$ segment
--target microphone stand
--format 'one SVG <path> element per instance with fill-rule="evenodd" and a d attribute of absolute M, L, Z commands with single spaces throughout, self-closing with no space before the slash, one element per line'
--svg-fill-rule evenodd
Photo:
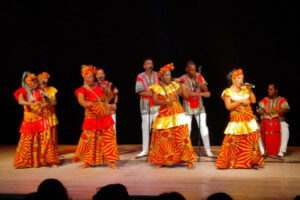
<path fill-rule="evenodd" d="M 198 116 L 198 125 L 199 131 L 198 146 L 198 154 L 197 152 L 198 160 L 196 161 L 200 162 L 200 158 L 202 157 L 201 148 L 201 138 L 202 140 L 201 126 L 200 113 L 201 115 L 200 110 L 200 100 L 202 100 L 201 98 L 203 97 L 199 96 L 199 102 L 198 107 L 199 111 Z M 197 85 L 196 90 L 199 88 L 200 93 L 201 91 L 201 87 L 199 82 L 198 84 L 197 82 L 196 87 Z M 198 69 L 199 71 L 199 75 L 201 75 L 201 70 L 202 66 L 200 65 Z"/>
<path fill-rule="evenodd" d="M 150 122 L 151 117 L 150 114 L 151 116 L 150 111 L 151 111 L 150 104 L 150 96 L 149 96 L 148 111 L 148 125 L 149 135 L 148 148 L 148 152 L 147 157 L 145 161 L 146 163 L 148 160 L 150 147 L 151 139 L 152 132 L 151 131 L 151 120 Z M 149 87 L 152 85 L 151 77 L 151 74 L 153 69 L 151 68 L 149 68 L 150 75 L 149 78 L 149 84 L 150 82 Z"/>

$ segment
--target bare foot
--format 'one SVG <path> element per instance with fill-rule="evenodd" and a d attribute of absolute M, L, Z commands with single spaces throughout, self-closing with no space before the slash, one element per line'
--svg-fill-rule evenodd
<path fill-rule="evenodd" d="M 90 167 L 89 166 L 89 164 L 85 163 L 79 167 L 82 169 Z"/>
<path fill-rule="evenodd" d="M 255 165 L 254 164 L 253 169 L 258 170 L 262 169 L 263 167 L 259 165 Z"/>
<path fill-rule="evenodd" d="M 51 167 L 53 168 L 57 168 L 59 167 L 55 164 L 51 164 Z"/>
<path fill-rule="evenodd" d="M 159 164 L 154 168 L 162 168 L 164 166 Z"/>
<path fill-rule="evenodd" d="M 189 162 L 187 166 L 188 169 L 194 169 L 195 168 L 193 164 L 194 163 Z"/>
<path fill-rule="evenodd" d="M 119 167 L 114 163 L 110 163 L 108 164 L 111 168 L 115 169 L 118 169 Z"/>

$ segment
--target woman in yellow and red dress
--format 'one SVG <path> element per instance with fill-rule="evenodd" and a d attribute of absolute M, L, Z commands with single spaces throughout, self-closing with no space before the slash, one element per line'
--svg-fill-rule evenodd
<path fill-rule="evenodd" d="M 38 87 L 38 83 L 35 75 L 29 72 L 24 72 L 22 79 L 22 87 L 17 90 L 14 94 L 15 98 L 19 104 L 24 106 L 24 116 L 22 124 L 20 130 L 21 135 L 16 152 L 14 163 L 15 168 L 23 168 L 36 167 L 50 165 L 53 167 L 57 167 L 56 164 L 59 163 L 59 157 L 57 148 L 56 144 L 52 139 L 52 134 L 50 128 L 49 120 L 43 114 L 43 106 L 47 104 L 43 104 L 43 96 L 40 91 L 42 89 Z"/>
<path fill-rule="evenodd" d="M 42 72 L 42 73 L 38 75 L 38 79 L 39 85 L 45 95 L 43 99 L 46 105 L 43 108 L 43 115 L 48 118 L 48 120 L 50 125 L 52 141 L 57 147 L 57 128 L 58 122 L 56 114 L 55 106 L 57 103 L 56 96 L 57 90 L 56 88 L 52 86 L 48 86 L 48 83 L 50 76 L 47 72 Z"/>
<path fill-rule="evenodd" d="M 256 98 L 250 87 L 244 86 L 244 75 L 242 69 L 238 69 L 232 71 L 228 76 L 228 78 L 232 83 L 230 87 L 224 90 L 221 96 L 225 103 L 225 107 L 230 113 L 230 121 L 225 130 L 225 137 L 216 164 L 217 168 L 225 169 L 226 168 L 252 168 L 259 169 L 264 164 L 264 160 L 259 148 L 259 136 L 258 129 L 259 129 L 256 118 L 252 111 L 251 104 L 256 102 Z"/>
<path fill-rule="evenodd" d="M 118 168 L 114 161 L 119 160 L 118 148 L 117 147 L 116 134 L 114 128 L 113 129 L 114 122 L 111 116 L 108 108 L 107 103 L 108 96 L 105 96 L 105 91 L 95 82 L 95 78 L 96 68 L 91 65 L 82 65 L 81 73 L 84 79 L 84 85 L 76 90 L 75 94 L 78 100 L 79 104 L 85 108 L 85 116 L 84 121 L 82 127 L 82 133 L 75 153 L 74 162 L 83 161 L 81 168 L 85 168 L 90 166 L 99 165 L 106 163 L 111 167 L 115 169 Z"/>
<path fill-rule="evenodd" d="M 149 150 L 148 162 L 155 164 L 157 164 L 157 169 L 167 164 L 168 166 L 188 162 L 188 168 L 191 169 L 194 167 L 192 162 L 196 161 L 196 155 L 191 144 L 187 122 L 182 105 L 180 104 L 178 95 L 180 95 L 187 99 L 188 94 L 181 84 L 171 81 L 171 72 L 174 68 L 173 62 L 161 68 L 159 72 L 159 77 L 161 80 L 160 84 L 154 84 L 148 88 L 153 96 L 153 103 L 160 106 L 159 112 L 152 126 L 152 133 L 151 142 Z"/>

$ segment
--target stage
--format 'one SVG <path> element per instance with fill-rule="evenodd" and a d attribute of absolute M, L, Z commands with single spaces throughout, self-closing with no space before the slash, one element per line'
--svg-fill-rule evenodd
<path fill-rule="evenodd" d="M 47 178 L 55 178 L 60 180 L 64 184 L 68 191 L 69 197 L 74 200 L 81 199 L 90 199 L 94 195 L 98 188 L 113 183 L 120 183 L 126 186 L 130 195 L 158 195 L 165 192 L 177 191 L 184 195 L 187 200 L 206 199 L 211 193 L 222 192 L 226 192 L 236 200 L 283 199 L 293 199 L 296 195 L 300 195 L 300 147 L 289 147 L 288 152 L 283 161 L 271 158 L 266 159 L 265 168 L 261 170 L 247 169 L 240 169 L 218 170 L 215 166 L 215 158 L 201 157 L 200 162 L 195 162 L 195 169 L 191 170 L 187 170 L 186 165 L 182 165 L 157 169 L 149 163 L 145 162 L 145 158 L 135 159 L 135 157 L 141 148 L 141 145 L 119 145 L 120 154 L 119 169 L 114 170 L 106 166 L 95 167 L 84 169 L 79 169 L 80 163 L 72 164 L 72 160 L 76 146 L 74 145 L 59 145 L 60 156 L 63 161 L 59 168 L 51 168 L 47 167 L 23 169 L 16 169 L 12 166 L 16 146 L 5 146 L 0 146 L 0 193 L 13 194 L 24 194 L 36 191 L 37 187 L 41 181 Z M 220 148 L 219 146 L 212 146 L 213 154 L 216 156 Z"/>

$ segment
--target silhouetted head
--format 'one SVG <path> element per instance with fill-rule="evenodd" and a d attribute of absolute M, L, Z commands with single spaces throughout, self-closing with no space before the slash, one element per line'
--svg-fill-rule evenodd
<path fill-rule="evenodd" d="M 68 196 L 66 188 L 65 188 L 61 182 L 55 179 L 45 179 L 38 187 L 38 191 L 37 191 L 41 198 L 42 199 L 47 199 L 64 200 L 68 200 Z"/>
<path fill-rule="evenodd" d="M 185 199 L 180 193 L 176 192 L 172 192 L 170 193 L 164 193 L 160 195 L 155 199 L 157 200 L 185 200 Z"/>
<path fill-rule="evenodd" d="M 233 200 L 228 194 L 224 193 L 216 193 L 211 195 L 206 199 L 209 200 Z"/>
<path fill-rule="evenodd" d="M 93 200 L 129 200 L 129 195 L 125 186 L 121 184 L 111 184 L 106 186 L 105 186 L 100 189 L 93 197 Z"/>

